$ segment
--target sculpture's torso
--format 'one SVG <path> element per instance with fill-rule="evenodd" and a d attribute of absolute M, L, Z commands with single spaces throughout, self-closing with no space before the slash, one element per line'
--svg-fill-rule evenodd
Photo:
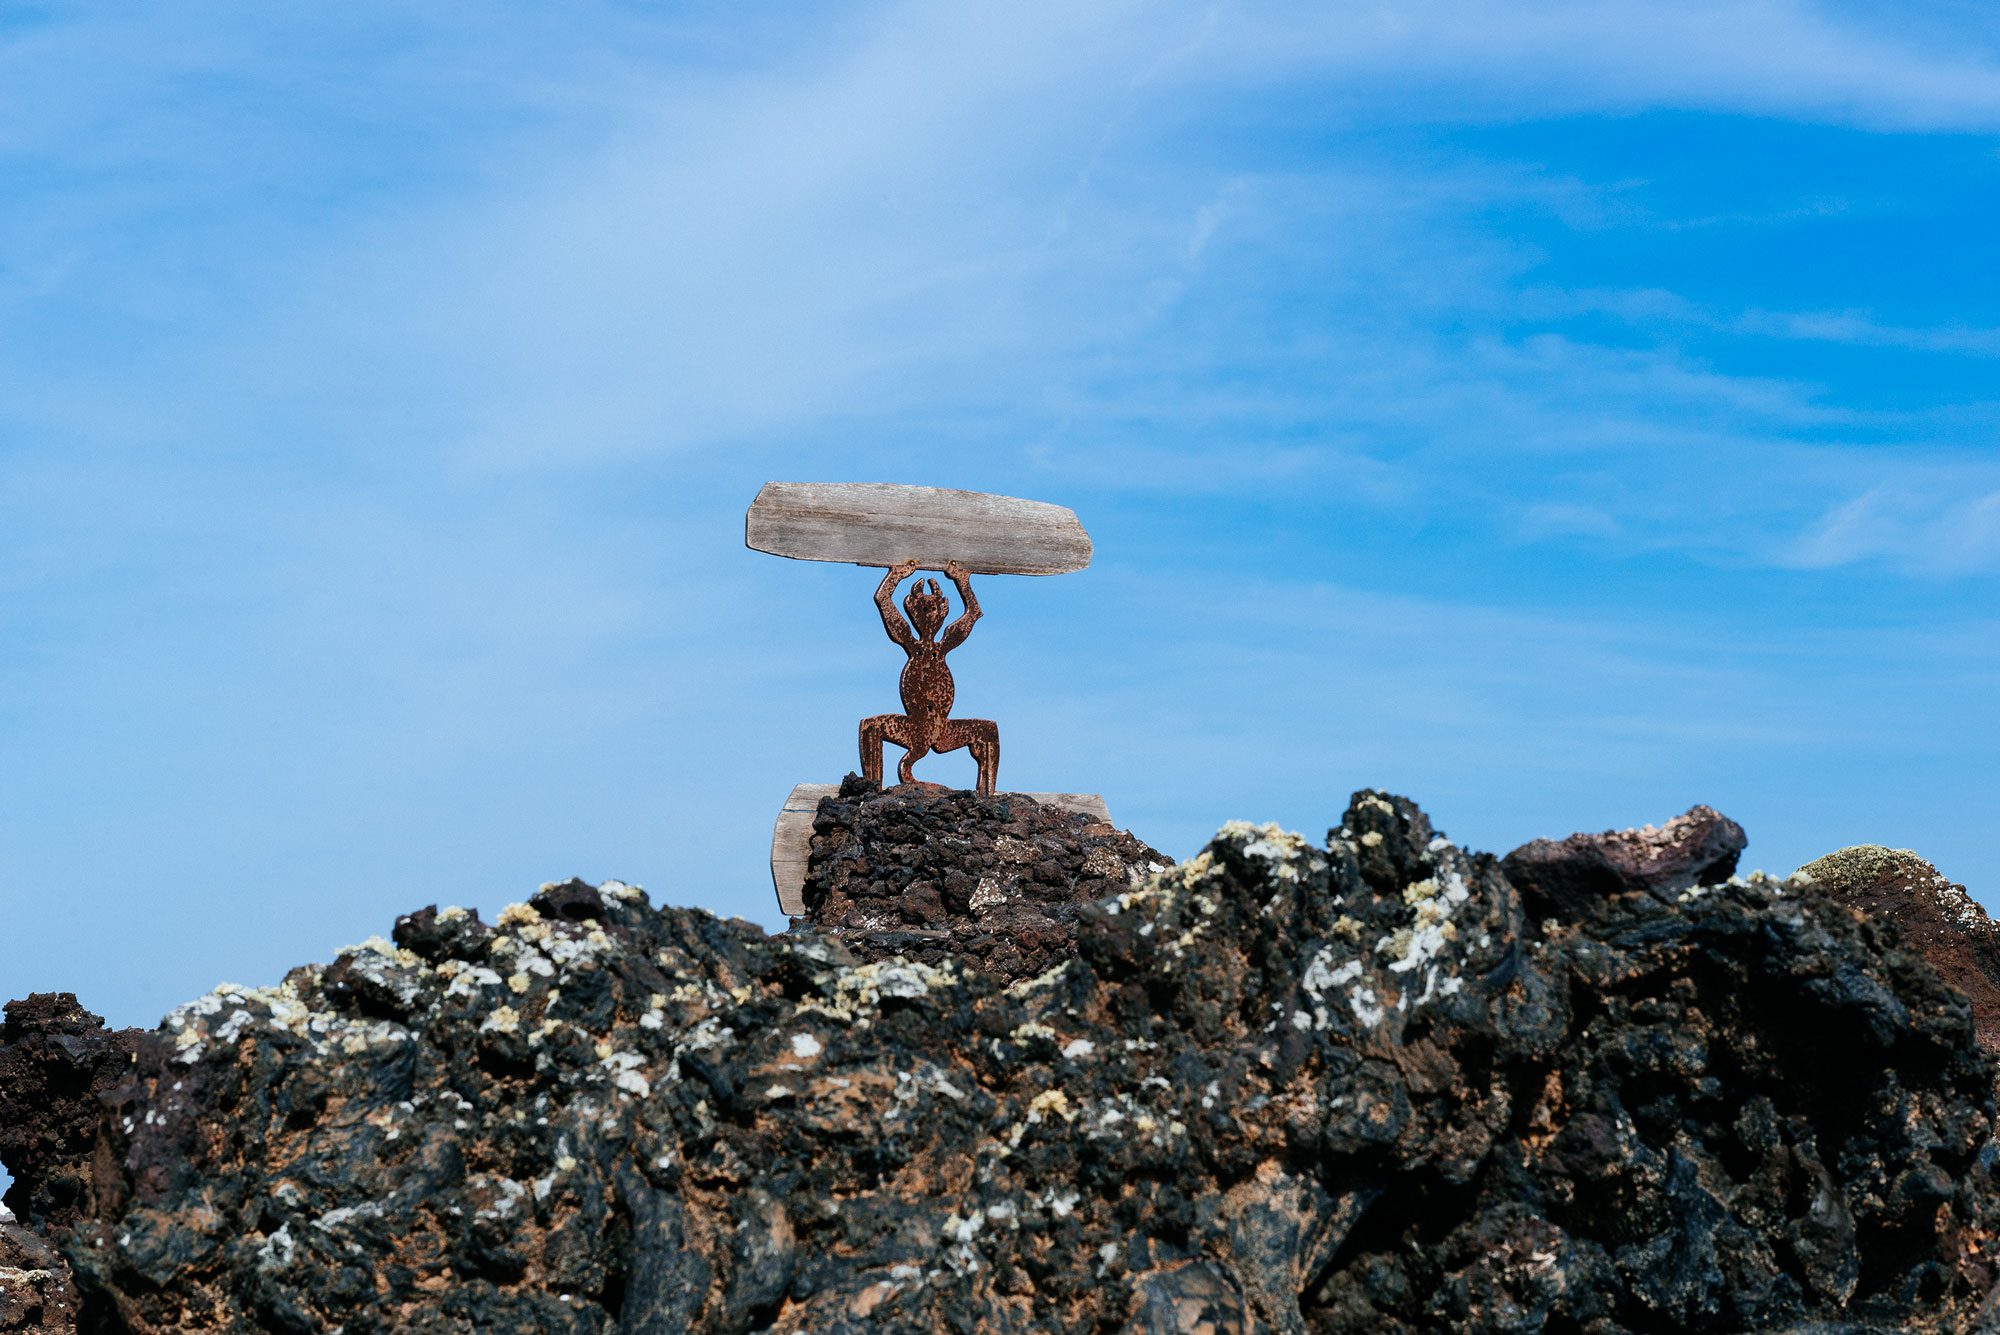
<path fill-rule="evenodd" d="M 927 744 L 935 742 L 939 726 L 949 717 L 955 694 L 955 684 L 945 659 L 945 649 L 934 641 L 921 641 L 907 650 L 909 657 L 899 679 L 899 691 L 904 710 L 918 738 Z"/>

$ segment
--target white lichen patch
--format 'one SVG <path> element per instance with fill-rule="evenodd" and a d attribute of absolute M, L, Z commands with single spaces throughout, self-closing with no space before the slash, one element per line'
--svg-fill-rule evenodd
<path fill-rule="evenodd" d="M 1343 987 L 1361 976 L 1365 969 L 1360 959 L 1352 957 L 1336 964 L 1338 956 L 1333 946 L 1322 946 L 1313 955 L 1301 976 L 1300 983 L 1310 1002 L 1311 1012 L 1293 1011 L 1292 1024 L 1299 1029 L 1327 1030 L 1331 1025 L 1334 1012 L 1333 996 Z"/>
<path fill-rule="evenodd" d="M 969 899 L 969 909 L 976 914 L 1008 902 L 1009 897 L 1001 883 L 990 877 L 981 877 L 977 883 Z"/>
<path fill-rule="evenodd" d="M 541 923 L 541 913 L 531 905 L 523 902 L 516 902 L 507 905 L 501 909 L 495 922 L 499 928 L 504 929 L 511 926 L 537 924 Z"/>
<path fill-rule="evenodd" d="M 1400 896 L 1404 906 L 1411 911 L 1411 920 L 1377 939 L 1373 953 L 1384 958 L 1387 970 L 1394 974 L 1416 973 L 1423 985 L 1413 993 L 1407 987 L 1396 1000 L 1399 1011 L 1459 992 L 1463 981 L 1447 968 L 1446 950 L 1460 935 L 1454 916 L 1471 897 L 1462 872 L 1455 866 L 1443 865 L 1440 878 L 1424 878 L 1405 887 Z M 1350 996 L 1350 1002 L 1357 1015 L 1381 1014 L 1380 1003 L 1371 995 L 1366 1001 Z M 1445 849 L 1440 863 L 1451 864 L 1455 850 Z"/>
<path fill-rule="evenodd" d="M 396 946 L 390 941 L 378 935 L 369 937 L 359 944 L 342 947 L 337 954 L 355 956 L 358 962 L 363 957 L 372 955 L 395 963 L 407 968 L 420 968 L 423 963 L 420 957 L 410 950 Z"/>
<path fill-rule="evenodd" d="M 608 1045 L 600 1045 L 599 1059 L 601 1064 L 610 1074 L 614 1087 L 620 1091 L 643 1099 L 649 1096 L 651 1088 L 650 1081 L 640 1072 L 646 1061 L 639 1053 L 608 1049 Z"/>
<path fill-rule="evenodd" d="M 1081 868 L 1082 875 L 1100 878 L 1122 877 L 1126 870 L 1125 863 L 1110 847 L 1099 845 L 1089 850 L 1084 859 Z"/>
<path fill-rule="evenodd" d="M 323 1231 L 333 1232 L 353 1219 L 381 1217 L 383 1210 L 376 1202 L 362 1202 L 356 1205 L 339 1207 L 322 1214 L 313 1221 L 312 1226 Z"/>
<path fill-rule="evenodd" d="M 1070 1108 L 1067 1094 L 1062 1089 L 1050 1089 L 1035 1095 L 1031 1101 L 1026 1116 L 1028 1123 L 1040 1123 L 1045 1112 L 1053 1113 L 1068 1121 L 1073 1120 L 1076 1114 Z"/>
<path fill-rule="evenodd" d="M 1011 835 L 1002 835 L 994 841 L 992 850 L 995 857 L 1003 863 L 1021 865 L 1040 861 L 1045 854 L 1034 844 Z"/>
<path fill-rule="evenodd" d="M 378 1043 L 401 1042 L 410 1038 L 409 1030 L 390 1022 L 348 1018 L 331 1011 L 313 1012 L 301 994 L 299 983 L 312 987 L 324 973 L 319 966 L 309 966 L 275 988 L 252 988 L 225 983 L 210 993 L 178 1007 L 165 1018 L 164 1027 L 174 1035 L 178 1063 L 193 1065 L 217 1048 L 226 1049 L 266 1029 L 310 1042 L 316 1052 L 359 1053 Z M 362 953 L 385 969 L 397 971 L 406 967 L 394 948 L 377 938 L 349 950 Z M 408 970 L 422 978 L 409 984 L 412 1011 L 423 1009 L 414 1003 L 427 1000 L 432 973 L 419 962 Z"/>
<path fill-rule="evenodd" d="M 290 1264 L 295 1253 L 296 1244 L 289 1232 L 289 1223 L 285 1223 L 264 1241 L 257 1250 L 259 1272 L 268 1274 L 284 1268 Z"/>
<path fill-rule="evenodd" d="M 1009 995 L 1023 997 L 1037 990 L 1053 987 L 1063 979 L 1074 961 L 1066 959 L 1039 975 L 1013 983 L 1006 989 Z"/>
<path fill-rule="evenodd" d="M 1241 820 L 1230 820 L 1223 825 L 1217 835 L 1217 839 L 1229 839 L 1237 843 L 1243 854 L 1269 863 L 1276 878 L 1283 881 L 1297 881 L 1321 854 L 1301 834 L 1284 830 L 1274 822 L 1259 826 Z"/>
<path fill-rule="evenodd" d="M 1182 887 L 1192 887 L 1223 873 L 1212 853 L 1205 849 L 1188 862 L 1173 869 L 1174 875 L 1170 877 L 1163 874 L 1159 881 L 1161 885 L 1177 880 Z"/>
<path fill-rule="evenodd" d="M 795 1008 L 800 1013 L 818 1013 L 853 1024 L 858 1028 L 866 1028 L 885 999 L 922 997 L 934 990 L 955 988 L 962 981 L 955 964 L 948 960 L 937 967 L 899 957 L 839 970 L 830 1000 L 806 999 Z"/>
<path fill-rule="evenodd" d="M 410 1039 L 409 1030 L 391 1021 L 366 1022 L 341 1020 L 328 1027 L 337 1037 L 340 1050 L 349 1055 L 359 1055 L 376 1046 L 399 1044 Z"/>
<path fill-rule="evenodd" d="M 510 1178 L 486 1175 L 473 1175 L 466 1180 L 467 1193 L 475 1199 L 485 1199 L 488 1204 L 475 1208 L 473 1217 L 477 1220 L 504 1219 L 512 1217 L 529 1194 L 530 1188 Z"/>
<path fill-rule="evenodd" d="M 1348 997 L 1351 1008 L 1361 1023 L 1372 1028 L 1381 1024 L 1385 1016 L 1385 1010 L 1373 989 L 1365 986 L 1356 986 L 1348 990 Z"/>
<path fill-rule="evenodd" d="M 483 987 L 499 987 L 503 982 L 501 975 L 492 969 L 476 965 L 462 967 L 452 979 L 445 991 L 446 997 L 473 996 Z"/>

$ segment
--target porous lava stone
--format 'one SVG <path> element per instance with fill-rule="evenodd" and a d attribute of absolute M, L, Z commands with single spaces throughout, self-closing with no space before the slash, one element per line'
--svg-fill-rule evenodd
<path fill-rule="evenodd" d="M 76 1330 L 76 1298 L 68 1267 L 45 1240 L 19 1226 L 10 1212 L 0 1209 L 0 1335 L 73 1335 Z"/>
<path fill-rule="evenodd" d="M 837 795 L 820 800 L 803 893 L 807 924 L 839 938 L 858 960 L 904 958 L 934 965 L 949 956 L 1010 982 L 1037 976 L 1075 954 L 1075 927 L 1083 906 L 1128 890 L 1174 860 L 1108 823 L 1019 794 L 986 795 L 911 783 L 887 788 L 849 773 Z"/>
<path fill-rule="evenodd" d="M 777 936 L 693 910 L 653 908 L 635 888 L 571 882 L 476 926 L 447 908 L 266 989 L 219 988 L 141 1037 L 96 1120 L 83 1190 L 70 1215 L 31 1217 L 75 1271 L 89 1331 L 469 1335 L 473 1332 L 1092 1332 L 1335 1335 L 1975 1332 L 1997 1275 L 1992 1074 L 1965 998 L 1885 924 L 1809 876 L 1600 887 L 1528 909 L 1493 857 L 1457 849 L 1405 798 L 1360 792 L 1323 845 L 1273 827 L 1230 823 L 1200 855 L 1120 894 L 1076 905 L 1073 958 L 1011 985 L 980 961 L 859 960 L 853 938 L 808 929 Z M 0 1087 L 0 1125 L 33 1124 L 45 1111 Z M 15 1188 L 33 1209 L 57 1163 L 42 1158 Z"/>

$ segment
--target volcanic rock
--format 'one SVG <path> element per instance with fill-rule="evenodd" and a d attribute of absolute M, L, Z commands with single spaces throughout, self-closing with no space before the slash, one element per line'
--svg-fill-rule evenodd
<path fill-rule="evenodd" d="M 68 1267 L 47 1242 L 19 1226 L 11 1212 L 0 1207 L 0 1335 L 73 1335 L 76 1329 L 77 1302 Z"/>
<path fill-rule="evenodd" d="M 887 789 L 849 774 L 838 793 L 819 802 L 803 893 L 808 923 L 840 939 L 858 961 L 905 958 L 934 966 L 949 957 L 1010 982 L 1039 975 L 1076 954 L 1075 927 L 1085 906 L 1127 891 L 1174 860 L 1109 824 L 1017 794 L 986 795 L 907 784 Z"/>
<path fill-rule="evenodd" d="M 1873 918 L 1894 922 L 1908 946 L 1924 956 L 1946 981 L 1966 994 L 1972 1005 L 1975 1029 L 1987 1054 L 2000 1058 L 2000 928 L 1962 886 L 1949 881 L 1932 864 L 1910 851 L 1867 844 L 1843 849 L 1805 865 L 1798 873 Z"/>
<path fill-rule="evenodd" d="M 1194 860 L 1076 908 L 1073 958 L 1010 985 L 979 959 L 859 960 L 854 937 L 809 929 L 777 937 L 693 910 L 655 909 L 635 887 L 568 882 L 475 928 L 446 908 L 265 989 L 222 988 L 174 1012 L 106 1098 L 84 1212 L 53 1231 L 98 1330 L 274 1332 L 1086 1332 L 1335 1335 L 1975 1332 L 2000 1263 L 1991 1064 L 1974 1040 L 1969 1003 L 1895 932 L 1807 877 L 1607 887 L 1567 914 L 1529 910 L 1494 858 L 1456 848 L 1406 799 L 1363 791 L 1323 846 L 1275 827 L 1232 823 Z M 0 1085 L 0 1125 L 41 1115 Z"/>
<path fill-rule="evenodd" d="M 1521 893 L 1532 916 L 1587 917 L 1597 901 L 1618 893 L 1640 891 L 1667 898 L 1695 886 L 1724 882 L 1733 872 L 1748 840 L 1741 826 L 1712 808 L 1700 805 L 1658 827 L 1572 834 L 1561 840 L 1536 839 L 1507 854 L 1501 865 L 1506 876 Z"/>
<path fill-rule="evenodd" d="M 67 1226 L 87 1207 L 92 1157 L 102 1116 L 99 1096 L 127 1077 L 141 1030 L 106 1031 L 103 1018 L 84 1010 L 72 993 L 35 994 L 5 1004 L 0 1030 L 0 1085 L 8 1108 L 30 1110 L 25 1114 L 0 1117 L 0 1160 L 17 1180 L 4 1199 L 16 1214 L 56 1228 Z"/>

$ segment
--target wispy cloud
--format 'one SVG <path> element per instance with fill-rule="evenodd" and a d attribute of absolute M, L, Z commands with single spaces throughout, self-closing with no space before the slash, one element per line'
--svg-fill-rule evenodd
<path fill-rule="evenodd" d="M 1973 482 L 1992 489 L 1967 493 L 1961 478 L 1957 485 L 1940 478 L 1931 489 L 1917 491 L 1907 482 L 1875 487 L 1833 506 L 1812 528 L 1780 551 L 1779 558 L 1786 564 L 1805 569 L 1826 569 L 1863 562 L 1881 562 L 1897 570 L 1930 575 L 1957 575 L 2000 567 L 2000 478 L 2000 464 Z"/>
<path fill-rule="evenodd" d="M 1659 288 L 1534 290 L 1524 294 L 1524 307 L 1545 316 L 1603 313 L 1639 326 L 1691 328 L 1764 338 L 1987 357 L 2000 355 L 2000 328 L 1970 326 L 1960 323 L 1918 326 L 1885 322 L 1868 310 L 1776 310 L 1753 308 L 1726 310 L 1698 303 L 1680 294 Z"/>
<path fill-rule="evenodd" d="M 1991 53 L 1936 31 L 1914 39 L 1908 25 L 1840 15 L 1827 8 L 1783 0 L 1658 6 L 1586 0 L 1527 7 L 1445 0 L 1388 9 L 1360 4 L 1235 11 L 1237 25 L 1217 39 L 1246 66 L 1264 71 L 1291 69 L 1303 76 L 1380 75 L 1403 81 L 1428 77 L 1422 94 L 1436 116 L 1626 110 L 1661 106 L 1812 117 L 1884 129 L 1988 129 L 2000 123 L 2000 76 Z"/>
<path fill-rule="evenodd" d="M 1484 841 L 1662 814 L 1722 787 L 1791 821 L 1799 854 L 1824 852 L 1834 809 L 1874 814 L 1879 759 L 1948 757 L 1906 803 L 1965 851 L 1986 795 L 1992 629 L 1974 616 L 1997 568 L 1999 410 L 1979 383 L 1997 322 L 1984 288 L 1922 261 L 1932 226 L 1876 211 L 1921 301 L 1843 288 L 1789 248 L 1800 229 L 1867 214 L 1840 190 L 1891 132 L 1899 162 L 1951 133 L 2000 126 L 2000 65 L 1988 47 L 1898 20 L 1799 4 L 880 4 L 798 11 L 354 4 L 321 10 L 208 0 L 177 8 L 90 4 L 0 17 L 0 523 L 10 635 L 1 704 L 22 747 L 2 847 L 10 884 L 88 883 L 182 972 L 147 989 L 206 987 L 227 943 L 187 909 L 227 868 L 273 969 L 431 893 L 494 904 L 541 874 L 661 872 L 668 895 L 751 912 L 768 901 L 756 851 L 769 790 L 848 763 L 856 697 L 893 690 L 842 570 L 762 567 L 739 546 L 742 504 L 765 476 L 924 480 L 1075 501 L 1104 540 L 1089 576 L 997 588 L 965 698 L 999 699 L 1019 774 L 1124 793 L 1113 810 L 1188 845 L 1223 813 L 1319 820 L 1349 782 L 1391 781 L 1494 816 Z M 1688 184 L 1647 178 L 1636 124 L 1664 110 L 1696 166 Z M 1750 132 L 1823 130 L 1840 165 L 1818 176 Z M 1859 385 L 1856 350 L 1900 349 L 1931 381 Z M 1902 168 L 1880 191 L 1965 196 L 1980 182 Z M 255 892 L 274 866 L 299 879 L 315 920 Z M 0 975 L 74 985 L 0 940 Z M 1979 624 L 1944 648 L 1919 632 Z M 1780 750 L 1826 761 L 1765 767 Z"/>
<path fill-rule="evenodd" d="M 1748 311 L 1727 326 L 1741 332 L 1790 339 L 1818 341 L 1864 347 L 1894 348 L 1989 357 L 2000 355 L 2000 329 L 1968 327 L 1954 324 L 1928 328 L 1884 324 L 1865 311 L 1791 312 Z"/>

